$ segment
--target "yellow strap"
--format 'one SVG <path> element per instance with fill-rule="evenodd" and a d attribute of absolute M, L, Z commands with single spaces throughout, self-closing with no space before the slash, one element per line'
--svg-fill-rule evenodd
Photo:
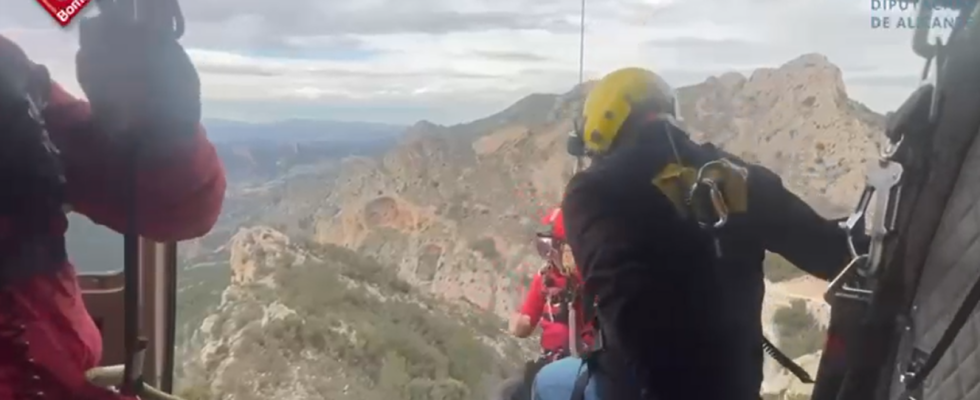
<path fill-rule="evenodd" d="M 676 163 L 672 163 L 667 165 L 653 178 L 652 182 L 671 202 L 674 206 L 676 211 L 683 217 L 687 218 L 690 210 L 687 204 L 687 198 L 689 189 L 693 184 L 697 175 L 697 171 L 691 168 L 682 166 Z"/>
<path fill-rule="evenodd" d="M 674 163 L 667 164 L 652 180 L 653 184 L 670 200 L 679 214 L 686 218 L 693 211 L 687 202 L 689 193 L 700 173 L 702 179 L 710 179 L 718 183 L 722 192 L 729 214 L 745 213 L 748 208 L 748 190 L 747 185 L 748 171 L 726 159 L 720 159 L 700 171 Z"/>

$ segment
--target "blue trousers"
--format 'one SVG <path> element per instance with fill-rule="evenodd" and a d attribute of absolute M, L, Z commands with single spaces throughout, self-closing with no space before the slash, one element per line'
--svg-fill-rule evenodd
<path fill-rule="evenodd" d="M 587 368 L 580 358 L 568 357 L 549 364 L 539 371 L 532 386 L 532 400 L 570 400 L 574 389 L 575 383 L 579 375 L 586 372 Z M 599 400 L 596 381 L 600 374 L 593 374 L 585 390 L 585 400 Z"/>

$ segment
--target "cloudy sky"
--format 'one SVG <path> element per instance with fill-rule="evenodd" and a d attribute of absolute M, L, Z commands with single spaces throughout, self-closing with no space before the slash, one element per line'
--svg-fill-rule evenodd
<path fill-rule="evenodd" d="M 181 0 L 188 26 L 184 42 L 202 74 L 207 116 L 253 120 L 297 117 L 406 123 L 427 119 L 440 123 L 455 123 L 486 116 L 533 92 L 565 92 L 578 82 L 579 0 Z M 916 85 L 923 62 L 910 51 L 910 29 L 872 29 L 872 16 L 912 16 L 912 12 L 872 10 L 871 0 L 587 0 L 585 75 L 587 80 L 624 66 L 644 66 L 658 71 L 677 86 L 698 82 L 712 75 L 734 70 L 746 73 L 755 67 L 776 66 L 809 51 L 825 54 L 843 70 L 850 95 L 879 111 L 893 110 Z M 0 18 L 0 32 L 18 41 L 37 61 L 47 64 L 57 78 L 78 94 L 72 62 L 77 40 L 73 28 L 60 29 L 34 0 L 4 0 L 4 11 Z"/>

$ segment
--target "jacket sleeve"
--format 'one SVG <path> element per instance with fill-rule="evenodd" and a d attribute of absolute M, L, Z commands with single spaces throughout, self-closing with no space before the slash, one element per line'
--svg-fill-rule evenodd
<path fill-rule="evenodd" d="M 651 195 L 654 190 L 627 190 L 621 182 L 611 183 L 586 171 L 575 176 L 569 184 L 563 204 L 563 210 L 568 240 L 584 277 L 586 293 L 598 300 L 596 311 L 607 348 L 621 355 L 625 364 L 657 398 L 684 398 L 690 394 L 670 392 L 678 388 L 672 377 L 693 375 L 714 368 L 703 364 L 704 360 L 717 360 L 717 356 L 708 356 L 710 343 L 726 333 L 706 329 L 706 325 L 718 321 L 718 316 L 709 315 L 722 307 L 703 293 L 711 293 L 712 262 L 700 262 L 711 256 L 710 245 L 698 246 L 678 224 L 678 218 L 665 198 Z"/>
<path fill-rule="evenodd" d="M 529 317 L 530 321 L 532 327 L 536 327 L 542 316 L 545 305 L 545 298 L 542 277 L 540 273 L 534 275 L 521 308 L 521 313 Z"/>
<path fill-rule="evenodd" d="M 836 276 L 850 260 L 846 232 L 838 226 L 838 221 L 823 218 L 804 201 L 784 187 L 779 176 L 767 169 L 760 166 L 750 166 L 749 183 L 749 212 L 753 221 L 758 224 L 760 235 L 766 249 L 779 254 L 798 267 L 812 275 L 825 280 L 829 280 Z"/>
<path fill-rule="evenodd" d="M 203 236 L 213 227 L 221 210 L 226 186 L 224 171 L 213 146 L 207 139 L 203 127 L 198 126 L 196 134 L 159 135 L 159 142 L 167 139 L 168 143 L 145 143 L 144 146 L 169 149 L 168 156 L 142 164 L 138 175 L 136 192 L 139 234 L 155 241 L 178 241 Z M 129 167 L 127 151 L 115 145 L 109 136 L 94 128 L 88 103 L 74 98 L 58 85 L 54 83 L 45 116 L 52 139 L 61 152 L 67 180 L 67 199 L 73 210 L 85 215 L 95 222 L 121 233 L 125 232 L 127 221 L 127 207 L 123 190 L 128 185 L 126 172 Z"/>

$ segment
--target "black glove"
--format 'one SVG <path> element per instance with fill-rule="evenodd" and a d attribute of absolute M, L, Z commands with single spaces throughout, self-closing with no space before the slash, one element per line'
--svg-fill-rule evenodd
<path fill-rule="evenodd" d="M 155 136 L 193 134 L 201 117 L 200 79 L 188 55 L 179 43 L 172 23 L 168 26 L 157 21 L 136 21 L 131 17 L 123 17 L 121 13 L 104 11 L 98 16 L 82 21 L 80 28 L 80 48 L 76 56 L 78 80 L 91 104 L 94 119 L 100 128 L 115 134 L 123 133 Z"/>

